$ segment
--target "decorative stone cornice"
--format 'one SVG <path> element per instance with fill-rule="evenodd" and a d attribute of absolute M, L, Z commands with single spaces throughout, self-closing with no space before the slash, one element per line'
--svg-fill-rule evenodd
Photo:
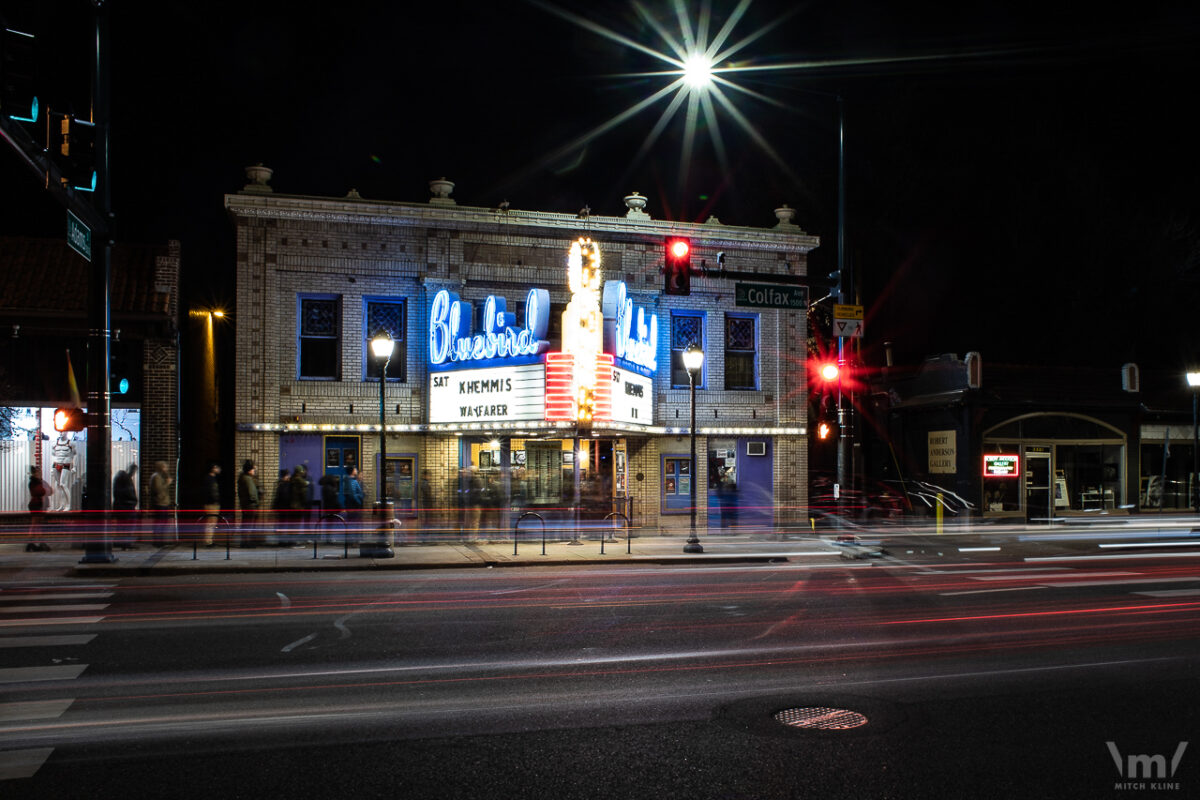
<path fill-rule="evenodd" d="M 503 212 L 480 207 L 420 204 L 273 194 L 268 195 L 240 193 L 225 195 L 225 208 L 233 215 L 246 218 L 294 220 L 322 223 L 407 227 L 443 227 L 492 233 L 502 230 L 510 234 L 517 228 L 535 228 L 550 231 L 568 231 L 568 239 L 585 232 L 592 236 L 602 235 L 616 241 L 660 238 L 667 235 L 689 236 L 710 246 L 769 252 L 806 253 L 820 245 L 819 237 L 808 234 L 796 225 L 757 228 L 624 217 L 590 216 L 582 221 L 576 214 L 508 209 Z"/>

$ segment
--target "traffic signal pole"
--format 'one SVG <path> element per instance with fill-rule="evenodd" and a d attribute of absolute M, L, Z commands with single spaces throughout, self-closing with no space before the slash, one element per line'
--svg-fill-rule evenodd
<path fill-rule="evenodd" d="M 848 374 L 846 356 L 846 336 L 838 335 L 837 340 L 837 356 L 839 371 L 837 394 L 837 418 L 839 429 L 837 448 L 837 484 L 839 489 L 836 503 L 839 522 L 844 515 L 846 492 L 850 485 L 852 472 L 853 400 L 852 390 L 844 394 L 849 394 L 849 403 L 844 399 L 843 382 Z M 853 288 L 845 261 L 845 189 L 844 106 L 842 97 L 839 92 L 836 96 L 838 133 L 837 220 L 837 265 L 838 279 L 836 290 L 838 304 L 846 304 L 846 284 Z"/>
<path fill-rule="evenodd" d="M 88 442 L 86 461 L 87 469 L 85 507 L 89 531 L 82 563 L 109 563 L 118 560 L 112 552 L 106 511 L 111 507 L 111 404 L 110 383 L 111 331 L 111 261 L 113 242 L 109 157 L 110 123 L 110 107 L 108 62 L 109 20 L 106 0 L 93 0 L 95 27 L 95 56 L 93 74 L 96 169 L 97 174 L 96 197 L 99 212 L 105 224 L 97 233 L 101 243 L 90 270 L 88 293 L 88 333 L 87 420 Z"/>

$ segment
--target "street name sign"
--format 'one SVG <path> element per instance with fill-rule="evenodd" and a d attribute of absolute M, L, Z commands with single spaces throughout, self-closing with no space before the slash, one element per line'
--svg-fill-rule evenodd
<path fill-rule="evenodd" d="M 735 283 L 735 306 L 748 307 L 762 307 L 792 309 L 808 309 L 808 287 L 800 286 L 752 283 L 740 283 Z"/>
<path fill-rule="evenodd" d="M 92 230 L 68 209 L 67 214 L 67 242 L 70 248 L 77 252 L 88 261 L 91 262 L 92 240 Z"/>

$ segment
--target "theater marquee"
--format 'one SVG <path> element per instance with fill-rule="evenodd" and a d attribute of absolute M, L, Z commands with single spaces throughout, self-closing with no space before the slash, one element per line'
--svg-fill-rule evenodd
<path fill-rule="evenodd" d="M 430 379 L 429 415 L 431 423 L 462 423 L 505 420 L 514 421 L 543 420 L 545 412 L 544 405 L 545 369 L 542 364 L 530 364 L 431 373 Z"/>

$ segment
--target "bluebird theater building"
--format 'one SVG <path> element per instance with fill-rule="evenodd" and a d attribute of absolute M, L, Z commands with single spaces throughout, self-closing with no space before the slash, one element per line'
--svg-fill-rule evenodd
<path fill-rule="evenodd" d="M 546 518 L 627 516 L 633 525 L 675 535 L 689 527 L 692 490 L 706 531 L 806 525 L 808 451 L 805 271 L 817 239 L 792 222 L 793 210 L 780 207 L 770 229 L 653 220 L 638 192 L 625 198 L 626 213 L 619 217 L 460 206 L 451 196 L 453 182 L 431 181 L 427 203 L 371 201 L 352 191 L 341 199 L 281 194 L 270 185 L 271 169 L 248 167 L 249 184 L 224 199 L 237 240 L 236 452 L 228 468 L 252 458 L 269 497 L 276 469 L 305 468 L 315 490 L 321 478 L 358 468 L 369 508 L 379 495 L 381 474 L 405 528 L 509 531 L 520 513 L 531 510 Z M 695 380 L 696 462 L 691 460 L 691 384 L 681 354 L 694 345 L 705 353 Z M 372 355 L 371 340 L 382 333 L 394 342 L 386 365 Z M 691 253 L 679 264 L 664 253 L 669 238 L 688 242 Z M 379 448 L 381 420 L 387 447 Z"/>

